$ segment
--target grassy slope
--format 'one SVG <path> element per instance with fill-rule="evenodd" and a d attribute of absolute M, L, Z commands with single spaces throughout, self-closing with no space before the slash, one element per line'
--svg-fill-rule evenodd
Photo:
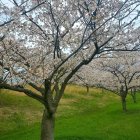
<path fill-rule="evenodd" d="M 137 98 L 138 102 L 137 104 L 132 103 L 132 98 L 128 97 L 127 102 L 128 109 L 129 109 L 127 113 L 123 113 L 121 110 L 121 105 L 119 97 L 107 92 L 103 93 L 98 89 L 91 89 L 89 95 L 85 91 L 87 90 L 82 87 L 74 86 L 68 86 L 68 87 L 58 109 L 56 121 L 56 125 L 55 134 L 56 140 L 107 140 L 136 140 L 140 139 L 139 131 L 140 129 L 140 94 Z M 40 123 L 43 107 L 37 102 L 25 96 L 18 96 L 17 93 L 13 93 L 6 91 L 1 91 L 0 98 L 0 140 L 39 140 L 40 130 Z"/>

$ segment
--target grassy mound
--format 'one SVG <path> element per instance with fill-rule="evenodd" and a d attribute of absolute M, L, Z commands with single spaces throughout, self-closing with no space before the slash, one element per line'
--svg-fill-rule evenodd
<path fill-rule="evenodd" d="M 124 113 L 122 112 L 120 98 L 114 94 L 110 93 L 106 91 L 102 92 L 102 90 L 95 88 L 90 89 L 90 93 L 86 93 L 86 88 L 78 86 L 73 85 L 69 85 L 67 88 L 64 96 L 60 103 L 56 116 L 56 120 L 55 137 L 56 140 L 113 140 L 136 140 L 140 139 L 139 131 L 140 129 L 140 95 L 137 93 L 137 102 L 135 105 L 132 100 L 128 95 L 127 104 L 128 112 Z M 39 140 L 40 134 L 40 123 L 43 110 L 43 106 L 36 101 L 28 97 L 21 93 L 13 92 L 6 90 L 1 90 L 0 93 L 0 140 Z"/>

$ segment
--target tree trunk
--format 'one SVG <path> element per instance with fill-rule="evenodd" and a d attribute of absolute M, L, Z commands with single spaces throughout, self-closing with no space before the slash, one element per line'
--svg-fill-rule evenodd
<path fill-rule="evenodd" d="M 136 89 L 134 88 L 135 89 L 131 89 L 131 95 L 134 103 L 136 103 Z"/>
<path fill-rule="evenodd" d="M 89 92 L 89 86 L 86 86 L 87 92 L 88 94 Z"/>
<path fill-rule="evenodd" d="M 132 98 L 134 103 L 136 103 L 136 93 L 133 93 L 133 96 L 131 93 Z"/>
<path fill-rule="evenodd" d="M 104 88 L 102 88 L 102 93 L 104 93 Z"/>
<path fill-rule="evenodd" d="M 126 98 L 125 97 L 121 97 L 122 99 L 122 108 L 125 113 L 127 111 L 126 106 Z"/>
<path fill-rule="evenodd" d="M 56 113 L 52 114 L 47 111 L 47 109 L 45 109 L 43 115 L 41 127 L 41 140 L 54 140 L 54 128 L 55 118 L 55 114 Z"/>
<path fill-rule="evenodd" d="M 120 89 L 120 94 L 122 102 L 122 108 L 125 113 L 127 111 L 126 106 L 126 97 L 128 93 L 128 89 L 126 85 L 124 90 L 124 86 L 122 85 Z"/>

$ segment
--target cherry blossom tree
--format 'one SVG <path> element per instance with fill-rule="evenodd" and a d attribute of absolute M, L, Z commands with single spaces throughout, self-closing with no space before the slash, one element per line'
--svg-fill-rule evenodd
<path fill-rule="evenodd" d="M 128 94 L 129 89 L 130 90 L 133 98 L 135 102 L 135 98 L 136 88 L 140 87 L 140 82 L 139 84 L 140 78 L 139 80 L 140 72 L 140 68 L 139 70 L 140 65 L 139 60 L 140 56 L 136 53 L 132 54 L 133 53 L 126 53 L 128 54 L 123 53 L 118 55 L 117 58 L 110 58 L 114 60 L 111 60 L 109 59 L 103 62 L 102 63 L 102 70 L 109 72 L 111 74 L 109 79 L 109 74 L 106 78 L 107 84 L 108 82 L 111 84 L 105 85 L 102 81 L 103 86 L 107 89 L 108 89 L 114 92 L 120 96 L 122 101 L 123 112 L 127 110 L 126 105 L 126 98 Z M 132 91 L 133 89 L 134 91 L 133 93 Z"/>
<path fill-rule="evenodd" d="M 98 69 L 97 71 L 90 66 L 90 64 L 89 64 L 85 66 L 84 66 L 79 70 L 77 72 L 72 78 L 70 81 L 75 84 L 80 85 L 86 87 L 87 94 L 89 92 L 89 88 L 95 86 L 96 86 L 97 82 L 98 81 L 94 82 L 96 81 L 94 80 L 98 78 L 95 76 L 99 75 L 97 74 L 99 71 Z"/>
<path fill-rule="evenodd" d="M 0 3 L 0 26 L 1 30 L 0 49 L 2 50 L 0 53 L 0 65 L 3 74 L 0 83 L 0 88 L 3 88 L 21 92 L 37 100 L 44 105 L 44 110 L 41 129 L 41 140 L 54 140 L 54 128 L 55 114 L 60 101 L 64 93 L 67 84 L 72 77 L 81 67 L 90 63 L 94 59 L 106 55 L 110 56 L 113 52 L 120 51 L 136 51 L 140 50 L 139 42 L 139 29 L 138 22 L 140 14 L 139 8 L 140 4 L 139 0 L 95 0 L 97 1 L 89 0 L 76 0 L 78 1 L 70 0 L 27 0 L 9 0 L 10 5 L 1 0 Z M 37 91 L 32 91 L 27 88 L 26 83 L 33 87 Z"/>

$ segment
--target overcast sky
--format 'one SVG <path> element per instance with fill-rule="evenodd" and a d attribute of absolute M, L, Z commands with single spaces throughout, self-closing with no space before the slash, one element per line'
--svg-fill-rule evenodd
<path fill-rule="evenodd" d="M 13 0 L 0 0 L 0 2 L 6 5 L 7 6 L 12 7 L 13 5 L 11 1 Z"/>

